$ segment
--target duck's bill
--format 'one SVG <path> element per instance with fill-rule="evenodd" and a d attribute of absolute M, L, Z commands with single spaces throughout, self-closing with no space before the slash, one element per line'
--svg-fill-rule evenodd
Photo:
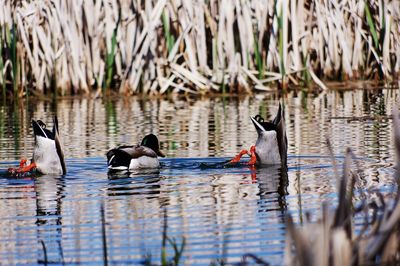
<path fill-rule="evenodd" d="M 161 157 L 165 157 L 165 154 L 159 150 L 156 152 L 157 155 Z"/>
<path fill-rule="evenodd" d="M 260 133 L 266 131 L 262 125 L 255 119 L 252 117 L 250 117 L 252 122 L 253 122 L 253 124 L 255 127 L 257 131 L 257 133 Z"/>

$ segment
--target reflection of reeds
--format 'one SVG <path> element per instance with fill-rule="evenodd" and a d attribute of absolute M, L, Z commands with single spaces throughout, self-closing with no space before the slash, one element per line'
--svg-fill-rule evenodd
<path fill-rule="evenodd" d="M 106 223 L 105 218 L 104 203 L 102 203 L 100 207 L 101 217 L 102 231 L 101 229 L 102 234 L 102 238 L 103 256 L 103 264 L 106 266 L 108 265 L 108 259 L 107 244 L 107 240 Z"/>
<path fill-rule="evenodd" d="M 267 2 L 252 1 L 194 1 L 168 0 L 126 1 L 23 1 L 16 5 L 9 1 L 3 0 L 0 12 L 0 51 L 2 59 L 0 70 L 5 78 L 0 78 L 1 85 L 13 84 L 9 91 L 14 94 L 32 84 L 37 92 L 51 92 L 57 89 L 60 94 L 88 92 L 92 89 L 118 87 L 120 92 L 132 94 L 141 91 L 148 93 L 164 93 L 170 91 L 205 92 L 222 90 L 224 84 L 230 85 L 230 91 L 259 89 L 268 90 L 268 83 L 279 80 L 286 84 L 290 82 L 296 84 L 304 79 L 304 72 L 308 73 L 318 86 L 323 86 L 319 79 L 350 79 L 362 77 L 376 77 L 377 73 L 389 79 L 399 73 L 399 51 L 400 36 L 398 27 L 400 8 L 395 1 L 348 1 L 343 3 L 320 1 L 295 1 L 279 0 Z"/>
<path fill-rule="evenodd" d="M 161 264 L 159 265 L 165 266 L 180 265 L 180 261 L 183 253 L 186 242 L 184 237 L 182 238 L 182 242 L 180 248 L 175 238 L 170 239 L 167 235 L 168 221 L 167 212 L 165 208 L 164 211 L 164 217 L 163 228 L 162 237 L 161 258 Z M 171 245 L 174 250 L 174 254 L 172 258 L 173 259 L 168 260 L 167 249 L 167 242 Z M 152 257 L 150 253 L 145 260 L 143 265 L 156 265 L 152 263 Z"/>

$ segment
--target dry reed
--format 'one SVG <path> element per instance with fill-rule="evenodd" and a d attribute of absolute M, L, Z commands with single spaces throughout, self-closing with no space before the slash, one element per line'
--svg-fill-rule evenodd
<path fill-rule="evenodd" d="M 0 88 L 21 96 L 30 90 L 39 93 L 56 92 L 63 95 L 67 94 L 88 93 L 94 89 L 99 94 L 111 88 L 125 94 L 144 93 L 156 94 L 170 92 L 206 93 L 211 92 L 235 92 L 261 90 L 266 91 L 273 90 L 274 82 L 279 81 L 282 85 L 305 83 L 311 78 L 317 86 L 327 89 L 320 79 L 327 80 L 363 79 L 370 78 L 391 80 L 398 76 L 400 65 L 400 6 L 397 1 L 359 1 L 355 0 L 341 1 L 336 0 L 298 1 L 278 0 L 274 1 L 212 0 L 208 1 L 158 0 L 129 1 L 125 0 L 20 1 L 0 0 Z"/>
<path fill-rule="evenodd" d="M 380 192 L 370 193 L 364 189 L 360 190 L 361 196 L 361 203 L 355 206 L 353 200 L 355 185 L 363 175 L 362 170 L 352 171 L 350 167 L 354 156 L 348 148 L 343 168 L 343 175 L 338 181 L 338 205 L 334 213 L 328 211 L 327 204 L 323 208 L 321 220 L 316 223 L 307 222 L 300 228 L 296 228 L 291 217 L 288 217 L 287 226 L 288 230 L 284 265 L 398 265 L 400 261 L 400 192 L 399 188 L 387 200 Z M 400 118 L 396 106 L 393 113 L 393 123 L 394 139 L 398 165 L 400 161 Z M 359 221 L 359 229 L 355 230 L 355 216 L 362 217 L 364 221 Z M 397 165 L 396 172 L 394 177 L 399 185 L 399 169 Z"/>

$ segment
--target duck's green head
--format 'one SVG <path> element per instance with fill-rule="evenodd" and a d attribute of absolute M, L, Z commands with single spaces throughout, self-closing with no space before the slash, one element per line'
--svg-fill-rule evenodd
<path fill-rule="evenodd" d="M 153 134 L 147 134 L 143 139 L 141 143 L 142 146 L 145 146 L 152 149 L 157 155 L 161 157 L 165 157 L 164 152 L 163 154 L 160 150 L 160 146 L 158 138 Z"/>

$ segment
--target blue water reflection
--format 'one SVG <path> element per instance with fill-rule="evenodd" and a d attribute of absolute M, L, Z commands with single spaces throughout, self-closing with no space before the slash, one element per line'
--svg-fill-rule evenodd
<path fill-rule="evenodd" d="M 285 236 L 285 215 L 289 212 L 297 223 L 302 223 L 309 212 L 316 221 L 323 201 L 335 205 L 337 181 L 326 144 L 326 137 L 331 140 L 338 166 L 342 163 L 345 147 L 351 147 L 358 158 L 352 167 L 364 170 L 356 189 L 389 192 L 394 184 L 392 179 L 394 159 L 392 135 L 388 116 L 398 92 L 383 90 L 377 93 L 364 91 L 328 92 L 317 95 L 293 93 L 285 98 L 289 151 L 288 168 L 270 167 L 253 169 L 241 164 L 227 167 L 224 163 L 242 148 L 248 149 L 255 142 L 256 134 L 248 117 L 257 113 L 270 115 L 275 113 L 278 100 L 274 95 L 258 95 L 254 97 L 211 98 L 191 100 L 173 99 L 145 101 L 133 98 L 120 100 L 66 99 L 55 104 L 39 101 L 34 104 L 0 107 L 0 148 L 0 262 L 6 264 L 21 264 L 32 265 L 50 263 L 57 265 L 70 264 L 96 265 L 103 264 L 104 257 L 101 206 L 104 206 L 107 252 L 107 259 L 110 264 L 142 264 L 149 261 L 160 266 L 164 227 L 167 222 L 166 235 L 181 244 L 183 237 L 186 242 L 182 260 L 189 265 L 205 265 L 225 259 L 230 263 L 240 262 L 244 254 L 250 253 L 258 256 L 273 264 L 282 264 Z M 67 161 L 68 173 L 64 176 L 45 176 L 8 177 L 6 168 L 18 165 L 18 159 L 31 156 L 33 140 L 30 125 L 30 118 L 40 118 L 49 123 L 53 114 L 58 114 Z M 162 159 L 160 171 L 114 174 L 108 173 L 105 155 L 107 149 L 123 144 L 137 144 L 143 135 L 151 132 L 160 136 L 162 150 L 168 154 L 168 159 Z M 167 252 L 170 259 L 174 253 L 171 245 L 167 244 Z M 13 117 L 4 116 L 13 112 Z"/>
<path fill-rule="evenodd" d="M 288 170 L 275 166 L 253 169 L 243 164 L 227 167 L 223 164 L 228 158 L 162 159 L 162 168 L 157 171 L 135 173 L 111 174 L 107 172 L 105 158 L 99 157 L 66 160 L 70 170 L 66 176 L 46 176 L 18 178 L 7 177 L 4 169 L 0 183 L 0 193 L 4 210 L 1 225 L 0 258 L 11 263 L 24 264 L 44 263 L 45 259 L 41 241 L 45 244 L 48 264 L 97 264 L 103 262 L 103 241 L 100 205 L 105 207 L 107 254 L 108 262 L 116 264 L 141 264 L 150 258 L 153 263 L 160 263 L 164 223 L 167 223 L 167 236 L 181 242 L 184 237 L 186 241 L 183 258 L 186 263 L 200 265 L 225 259 L 229 262 L 239 262 L 244 254 L 252 253 L 274 263 L 280 264 L 283 255 L 285 234 L 285 214 L 289 209 L 298 219 L 300 214 L 296 208 L 316 212 L 321 201 L 313 196 L 289 196 L 288 188 L 290 176 L 299 171 L 311 171 L 329 169 L 329 159 L 304 156 L 302 166 L 294 163 L 300 158 L 290 156 Z M 168 253 L 171 257 L 174 253 L 171 246 L 167 246 Z M 322 164 L 312 165 L 312 160 L 319 160 Z M 18 162 L 7 162 L 3 167 Z"/>

